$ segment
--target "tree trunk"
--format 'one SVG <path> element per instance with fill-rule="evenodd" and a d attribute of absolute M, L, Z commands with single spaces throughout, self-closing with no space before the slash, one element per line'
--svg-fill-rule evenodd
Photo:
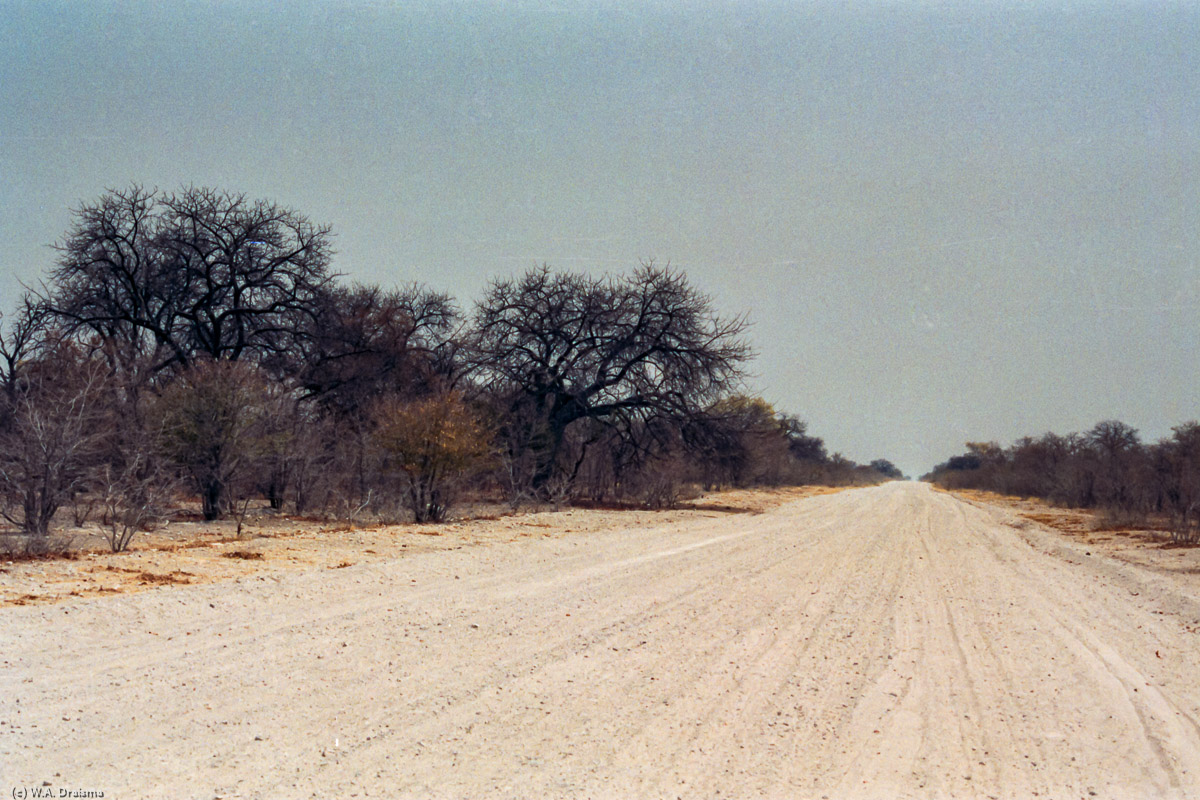
<path fill-rule="evenodd" d="M 565 431 L 570 421 L 565 419 L 560 415 L 553 415 L 548 422 L 548 441 L 544 450 L 537 455 L 538 462 L 533 481 L 533 488 L 540 491 L 553 479 L 558 468 L 559 455 L 565 436 Z"/>
<path fill-rule="evenodd" d="M 49 499 L 49 492 L 45 489 L 40 490 L 32 488 L 26 491 L 24 499 L 24 514 L 23 527 L 26 533 L 38 537 L 47 537 L 50 523 L 58 506 Z"/>
<path fill-rule="evenodd" d="M 209 480 L 203 488 L 202 493 L 202 513 L 205 521 L 212 521 L 218 519 L 221 515 L 224 503 L 224 484 L 218 480 Z"/>
<path fill-rule="evenodd" d="M 285 481 L 279 479 L 277 475 L 273 476 L 267 488 L 267 498 L 271 509 L 277 511 L 281 510 L 284 504 L 285 492 Z"/>

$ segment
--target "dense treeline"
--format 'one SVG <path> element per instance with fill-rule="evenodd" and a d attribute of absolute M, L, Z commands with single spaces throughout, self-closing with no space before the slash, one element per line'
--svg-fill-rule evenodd
<path fill-rule="evenodd" d="M 1038 438 L 1024 437 L 1005 449 L 993 442 L 966 444 L 966 452 L 951 458 L 923 477 L 948 488 L 977 488 L 1024 496 L 1040 497 L 1062 505 L 1099 509 L 1114 521 L 1133 522 L 1155 513 L 1168 516 L 1176 541 L 1200 542 L 1200 423 L 1191 422 L 1175 427 L 1172 436 L 1152 444 L 1143 443 L 1135 429 L 1119 421 L 1102 421 L 1087 432 L 1062 436 L 1050 432 Z"/>
<path fill-rule="evenodd" d="M 453 298 L 415 284 L 398 289 L 344 283 L 332 270 L 332 232 L 292 210 L 227 192 L 189 187 L 171 195 L 134 186 L 78 208 L 42 290 L 28 293 L 5 321 L 0 341 L 0 514 L 32 536 L 45 538 L 56 518 L 70 509 L 78 524 L 90 516 L 102 525 L 114 550 L 123 549 L 137 530 L 156 524 L 181 496 L 197 497 L 204 519 L 243 514 L 254 497 L 299 513 L 441 520 L 464 486 L 512 504 L 579 499 L 670 505 L 687 484 L 714 486 L 823 482 L 873 482 L 889 473 L 830 455 L 800 421 L 740 392 L 751 351 L 744 338 L 746 319 L 721 317 L 681 272 L 647 263 L 625 278 L 531 270 L 517 278 L 496 280 L 467 312 Z"/>

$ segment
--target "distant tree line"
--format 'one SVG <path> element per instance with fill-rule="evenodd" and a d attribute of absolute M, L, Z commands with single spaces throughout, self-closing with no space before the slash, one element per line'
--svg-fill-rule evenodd
<path fill-rule="evenodd" d="M 299 513 L 441 520 L 464 487 L 520 504 L 583 499 L 670 505 L 688 483 L 709 487 L 822 482 L 875 482 L 890 474 L 829 454 L 801 421 L 740 392 L 751 350 L 744 338 L 746 319 L 721 317 L 681 272 L 649 263 L 624 277 L 560 273 L 545 267 L 494 282 L 468 312 L 448 296 L 415 284 L 396 289 L 345 283 L 332 271 L 332 231 L 287 208 L 228 192 L 194 187 L 167 194 L 134 186 L 78 208 L 43 287 L 26 295 L 0 329 L 0 514 L 31 535 L 44 537 L 62 510 L 101 523 L 114 550 L 124 549 L 135 532 L 163 519 L 182 493 L 194 497 L 205 520 L 244 512 L 251 497 Z"/>
<path fill-rule="evenodd" d="M 1063 435 L 1048 433 L 1038 438 L 1025 437 L 1005 448 L 994 442 L 967 442 L 966 451 L 935 467 L 924 479 L 949 488 L 973 488 L 1044 499 L 1067 506 L 1098 509 L 1115 521 L 1135 522 L 1155 513 L 1168 516 L 1175 540 L 1190 542 L 1200 541 L 1200 423 L 1190 422 L 1173 428 L 1173 435 L 1151 444 L 1142 442 L 1136 429 L 1118 421 L 1102 421 L 1086 432 Z"/>

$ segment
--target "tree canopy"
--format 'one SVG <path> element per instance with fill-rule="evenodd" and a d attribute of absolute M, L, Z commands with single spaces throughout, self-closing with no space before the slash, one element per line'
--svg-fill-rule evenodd
<path fill-rule="evenodd" d="M 264 200 L 252 201 L 242 194 L 192 187 L 170 195 L 136 186 L 123 190 L 109 190 L 97 201 L 78 208 L 74 225 L 58 248 L 60 258 L 50 277 L 46 308 L 70 330 L 122 342 L 126 352 L 148 357 L 153 372 L 172 365 L 186 367 L 198 357 L 234 361 L 247 357 L 262 361 L 285 356 L 305 334 L 319 294 L 330 284 L 331 229 L 313 223 L 299 213 Z"/>
<path fill-rule="evenodd" d="M 553 475 L 568 427 L 584 419 L 619 427 L 663 417 L 685 420 L 739 385 L 752 350 L 743 338 L 747 323 L 744 318 L 723 319 L 715 313 L 710 298 L 697 291 L 679 271 L 644 264 L 628 278 L 552 272 L 548 267 L 530 270 L 519 278 L 494 281 L 477 307 L 468 345 L 472 374 L 492 391 L 530 409 L 526 445 L 535 438 L 534 430 L 540 428 L 542 456 L 535 482 L 543 483 Z"/>

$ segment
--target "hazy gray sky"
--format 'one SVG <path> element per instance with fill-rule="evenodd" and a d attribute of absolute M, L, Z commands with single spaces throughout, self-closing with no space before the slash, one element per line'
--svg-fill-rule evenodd
<path fill-rule="evenodd" d="M 169 190 L 191 183 L 230 189 L 288 204 L 337 230 L 337 269 L 365 282 L 421 281 L 472 303 L 488 280 L 546 262 L 564 270 L 623 271 L 650 257 L 680 267 L 728 314 L 749 313 L 758 356 L 752 389 L 806 420 L 831 448 L 859 461 L 885 456 L 915 474 L 960 450 L 964 440 L 1083 429 L 1114 416 L 1157 438 L 1200 412 L 1200 3 L 483 2 L 197 3 L 0 2 L 0 306 L 11 309 L 21 282 L 40 279 L 76 204 L 132 181 Z"/>

